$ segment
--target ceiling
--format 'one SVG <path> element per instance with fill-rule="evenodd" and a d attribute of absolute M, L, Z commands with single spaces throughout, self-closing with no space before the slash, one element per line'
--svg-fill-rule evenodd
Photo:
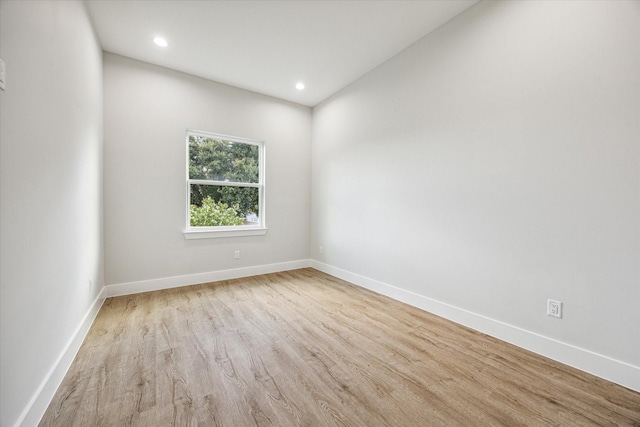
<path fill-rule="evenodd" d="M 348 85 L 474 4 L 478 0 L 376 1 L 328 1 L 292 1 L 134 0 L 125 1 L 105 0 L 87 0 L 88 8 L 103 50 L 252 91 L 313 107 Z M 169 45 L 164 48 L 155 45 L 152 39 L 162 35 Z M 305 90 L 295 89 L 296 82 L 305 82 Z"/>

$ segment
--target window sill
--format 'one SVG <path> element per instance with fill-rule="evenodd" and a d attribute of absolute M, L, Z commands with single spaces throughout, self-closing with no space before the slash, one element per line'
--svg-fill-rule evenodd
<path fill-rule="evenodd" d="M 186 240 L 197 239 L 224 238 L 231 237 L 254 236 L 260 235 L 264 235 L 268 232 L 266 227 L 244 227 L 240 228 L 234 227 L 215 227 L 217 228 L 188 229 L 183 232 L 183 234 Z"/>

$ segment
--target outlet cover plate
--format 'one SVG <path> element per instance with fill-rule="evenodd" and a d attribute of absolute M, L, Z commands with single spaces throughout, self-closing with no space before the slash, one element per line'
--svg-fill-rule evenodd
<path fill-rule="evenodd" d="M 548 299 L 547 302 L 547 315 L 559 318 L 562 318 L 562 302 L 556 300 Z"/>

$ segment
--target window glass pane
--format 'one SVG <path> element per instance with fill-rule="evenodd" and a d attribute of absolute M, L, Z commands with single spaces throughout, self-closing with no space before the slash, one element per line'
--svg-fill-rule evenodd
<path fill-rule="evenodd" d="M 259 215 L 259 189 L 254 187 L 245 187 L 225 186 L 190 184 L 190 223 L 191 227 L 204 226 L 225 226 L 256 225 L 260 224 Z"/>
<path fill-rule="evenodd" d="M 255 145 L 195 135 L 189 135 L 189 179 L 195 179 L 251 183 L 259 183 L 259 147 Z"/>

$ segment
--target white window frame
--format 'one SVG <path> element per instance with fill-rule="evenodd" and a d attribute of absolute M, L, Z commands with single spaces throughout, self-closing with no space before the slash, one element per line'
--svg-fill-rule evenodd
<path fill-rule="evenodd" d="M 183 232 L 185 239 L 198 239 L 263 235 L 267 232 L 266 222 L 265 197 L 266 193 L 265 188 L 265 143 L 261 141 L 197 130 L 187 129 L 186 134 L 186 151 L 186 159 L 185 163 L 186 169 L 186 227 Z M 191 135 L 234 142 L 245 144 L 255 145 L 259 147 L 259 172 L 258 183 L 248 183 L 208 180 L 190 179 L 189 174 L 189 165 L 190 161 L 189 152 L 189 137 Z M 223 226 L 207 227 L 192 227 L 190 223 L 190 190 L 192 184 L 227 186 L 249 187 L 258 188 L 259 194 L 259 224 L 255 225 Z"/>

